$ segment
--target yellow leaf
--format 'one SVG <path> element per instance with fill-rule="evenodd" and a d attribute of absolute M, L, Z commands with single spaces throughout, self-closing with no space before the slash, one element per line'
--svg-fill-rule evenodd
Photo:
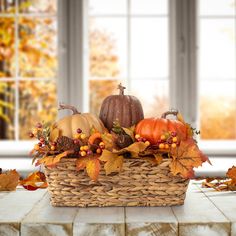
<path fill-rule="evenodd" d="M 60 138 L 60 133 L 61 133 L 59 128 L 55 128 L 57 127 L 53 128 L 52 126 L 50 134 L 50 141 L 55 142 L 58 138 L 59 136 Z"/>
<path fill-rule="evenodd" d="M 76 168 L 78 171 L 81 170 L 86 169 L 86 171 L 88 175 L 92 180 L 97 181 L 99 174 L 101 166 L 100 167 L 100 162 L 98 156 L 93 156 L 91 157 L 81 157 L 77 159 L 76 164 Z"/>
<path fill-rule="evenodd" d="M 114 143 L 112 134 L 111 134 L 107 132 L 103 134 L 101 134 L 102 139 L 103 143 L 104 141 L 105 147 L 107 150 L 112 150 L 114 146 Z"/>
<path fill-rule="evenodd" d="M 183 118 L 182 114 L 178 112 L 177 117 L 178 121 L 179 121 L 185 124 L 184 118 Z"/>
<path fill-rule="evenodd" d="M 37 161 L 36 166 L 41 165 L 39 164 L 43 164 L 48 167 L 53 167 L 58 163 L 59 163 L 62 158 L 74 153 L 74 150 L 66 150 L 68 151 L 64 151 L 64 152 L 59 154 L 55 156 L 45 156 Z"/>
<path fill-rule="evenodd" d="M 106 176 L 107 175 L 114 172 L 120 172 L 122 168 L 124 159 L 123 156 L 116 154 L 106 150 L 105 149 L 99 159 L 104 162 L 105 162 L 104 168 L 106 172 Z"/>

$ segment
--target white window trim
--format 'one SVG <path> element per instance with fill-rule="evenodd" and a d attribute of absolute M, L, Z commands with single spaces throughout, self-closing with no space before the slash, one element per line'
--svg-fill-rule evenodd
<path fill-rule="evenodd" d="M 197 76 L 197 59 L 198 39 L 196 38 L 198 26 L 197 25 L 197 0 L 169 0 L 170 48 L 170 103 L 171 107 L 179 109 L 189 123 L 193 124 L 194 127 L 198 127 L 198 94 L 196 88 L 198 87 Z M 62 0 L 58 0 L 58 33 L 59 37 L 58 48 L 59 61 L 58 96 L 58 101 L 75 105 L 83 112 L 87 110 L 88 106 L 88 97 L 84 96 L 84 91 L 88 91 L 88 23 L 87 21 L 88 5 L 88 0 L 72 0 L 68 1 Z M 200 141 L 199 146 L 207 155 L 218 156 L 234 156 L 236 153 L 236 141 L 211 141 Z M 27 156 L 32 147 L 35 142 L 31 141 L 0 141 L 0 157 Z M 68 113 L 60 112 L 59 117 Z"/>

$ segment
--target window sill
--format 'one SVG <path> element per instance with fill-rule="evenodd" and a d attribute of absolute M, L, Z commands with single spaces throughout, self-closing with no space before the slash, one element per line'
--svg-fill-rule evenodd
<path fill-rule="evenodd" d="M 19 142 L 13 141 L 0 141 L 0 158 L 9 157 L 25 157 L 29 156 L 29 152 L 33 149 L 35 142 L 36 141 L 17 141 Z"/>

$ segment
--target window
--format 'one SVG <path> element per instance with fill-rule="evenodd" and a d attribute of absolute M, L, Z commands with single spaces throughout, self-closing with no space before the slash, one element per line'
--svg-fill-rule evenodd
<path fill-rule="evenodd" d="M 236 4 L 235 0 L 199 0 L 199 44 L 200 48 L 199 55 L 199 88 L 200 118 L 201 138 L 204 140 L 236 140 Z"/>
<path fill-rule="evenodd" d="M 54 121 L 57 113 L 56 90 L 57 66 L 57 0 L 7 0 L 5 1 L 0 1 L 0 139 L 5 140 L 24 140 L 28 139 L 28 131 L 39 121 L 49 122 Z"/>
<path fill-rule="evenodd" d="M 90 63 L 89 74 L 90 98 L 90 111 L 98 114 L 102 101 L 106 96 L 117 93 L 116 88 L 119 81 L 126 85 L 129 94 L 135 95 L 141 100 L 144 110 L 146 116 L 158 116 L 162 112 L 168 109 L 169 105 L 169 61 L 168 57 L 169 53 L 168 1 L 166 0 L 101 0 L 89 0 L 89 45 L 90 53 L 89 57 Z"/>

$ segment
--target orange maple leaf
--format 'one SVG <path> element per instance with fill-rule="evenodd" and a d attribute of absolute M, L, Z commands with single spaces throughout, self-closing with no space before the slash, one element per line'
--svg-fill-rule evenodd
<path fill-rule="evenodd" d="M 94 156 L 90 157 L 81 157 L 77 159 L 76 163 L 76 167 L 78 171 L 86 169 L 86 171 L 88 175 L 92 180 L 97 181 L 101 167 L 100 162 L 98 156 Z"/>
<path fill-rule="evenodd" d="M 36 166 L 43 164 L 48 167 L 55 167 L 57 163 L 59 163 L 62 158 L 74 153 L 74 150 L 66 150 L 68 151 L 64 151 L 64 152 L 59 154 L 55 156 L 44 156 L 43 158 L 39 159 L 35 165 Z"/>
<path fill-rule="evenodd" d="M 15 170 L 12 170 L 8 171 L 4 173 L 0 174 L 0 191 L 11 191 L 15 190 L 18 184 L 19 179 L 20 177 L 19 173 Z"/>
<path fill-rule="evenodd" d="M 233 182 L 236 183 L 236 166 L 231 166 L 233 167 L 229 168 L 226 174 L 227 177 L 232 179 Z"/>
<path fill-rule="evenodd" d="M 106 176 L 107 175 L 114 172 L 120 172 L 122 168 L 123 164 L 123 160 L 124 160 L 123 156 L 115 153 L 113 153 L 107 150 L 103 150 L 103 152 L 99 159 L 100 160 L 104 162 L 105 162 L 104 168 L 106 172 Z"/>
<path fill-rule="evenodd" d="M 208 159 L 199 149 L 197 145 L 193 139 L 188 139 L 185 141 L 181 141 L 180 146 L 176 148 L 171 149 L 171 153 L 172 160 L 170 164 L 170 168 L 171 172 L 175 175 L 180 174 L 182 177 L 187 178 L 192 178 L 194 177 L 194 173 L 193 169 L 194 167 L 198 167 L 202 165 L 202 163 Z"/>
<path fill-rule="evenodd" d="M 46 178 L 43 172 L 37 171 L 28 175 L 28 177 L 20 181 L 19 184 L 23 186 L 25 189 L 30 190 L 35 190 L 39 188 L 47 188 L 47 185 Z"/>

